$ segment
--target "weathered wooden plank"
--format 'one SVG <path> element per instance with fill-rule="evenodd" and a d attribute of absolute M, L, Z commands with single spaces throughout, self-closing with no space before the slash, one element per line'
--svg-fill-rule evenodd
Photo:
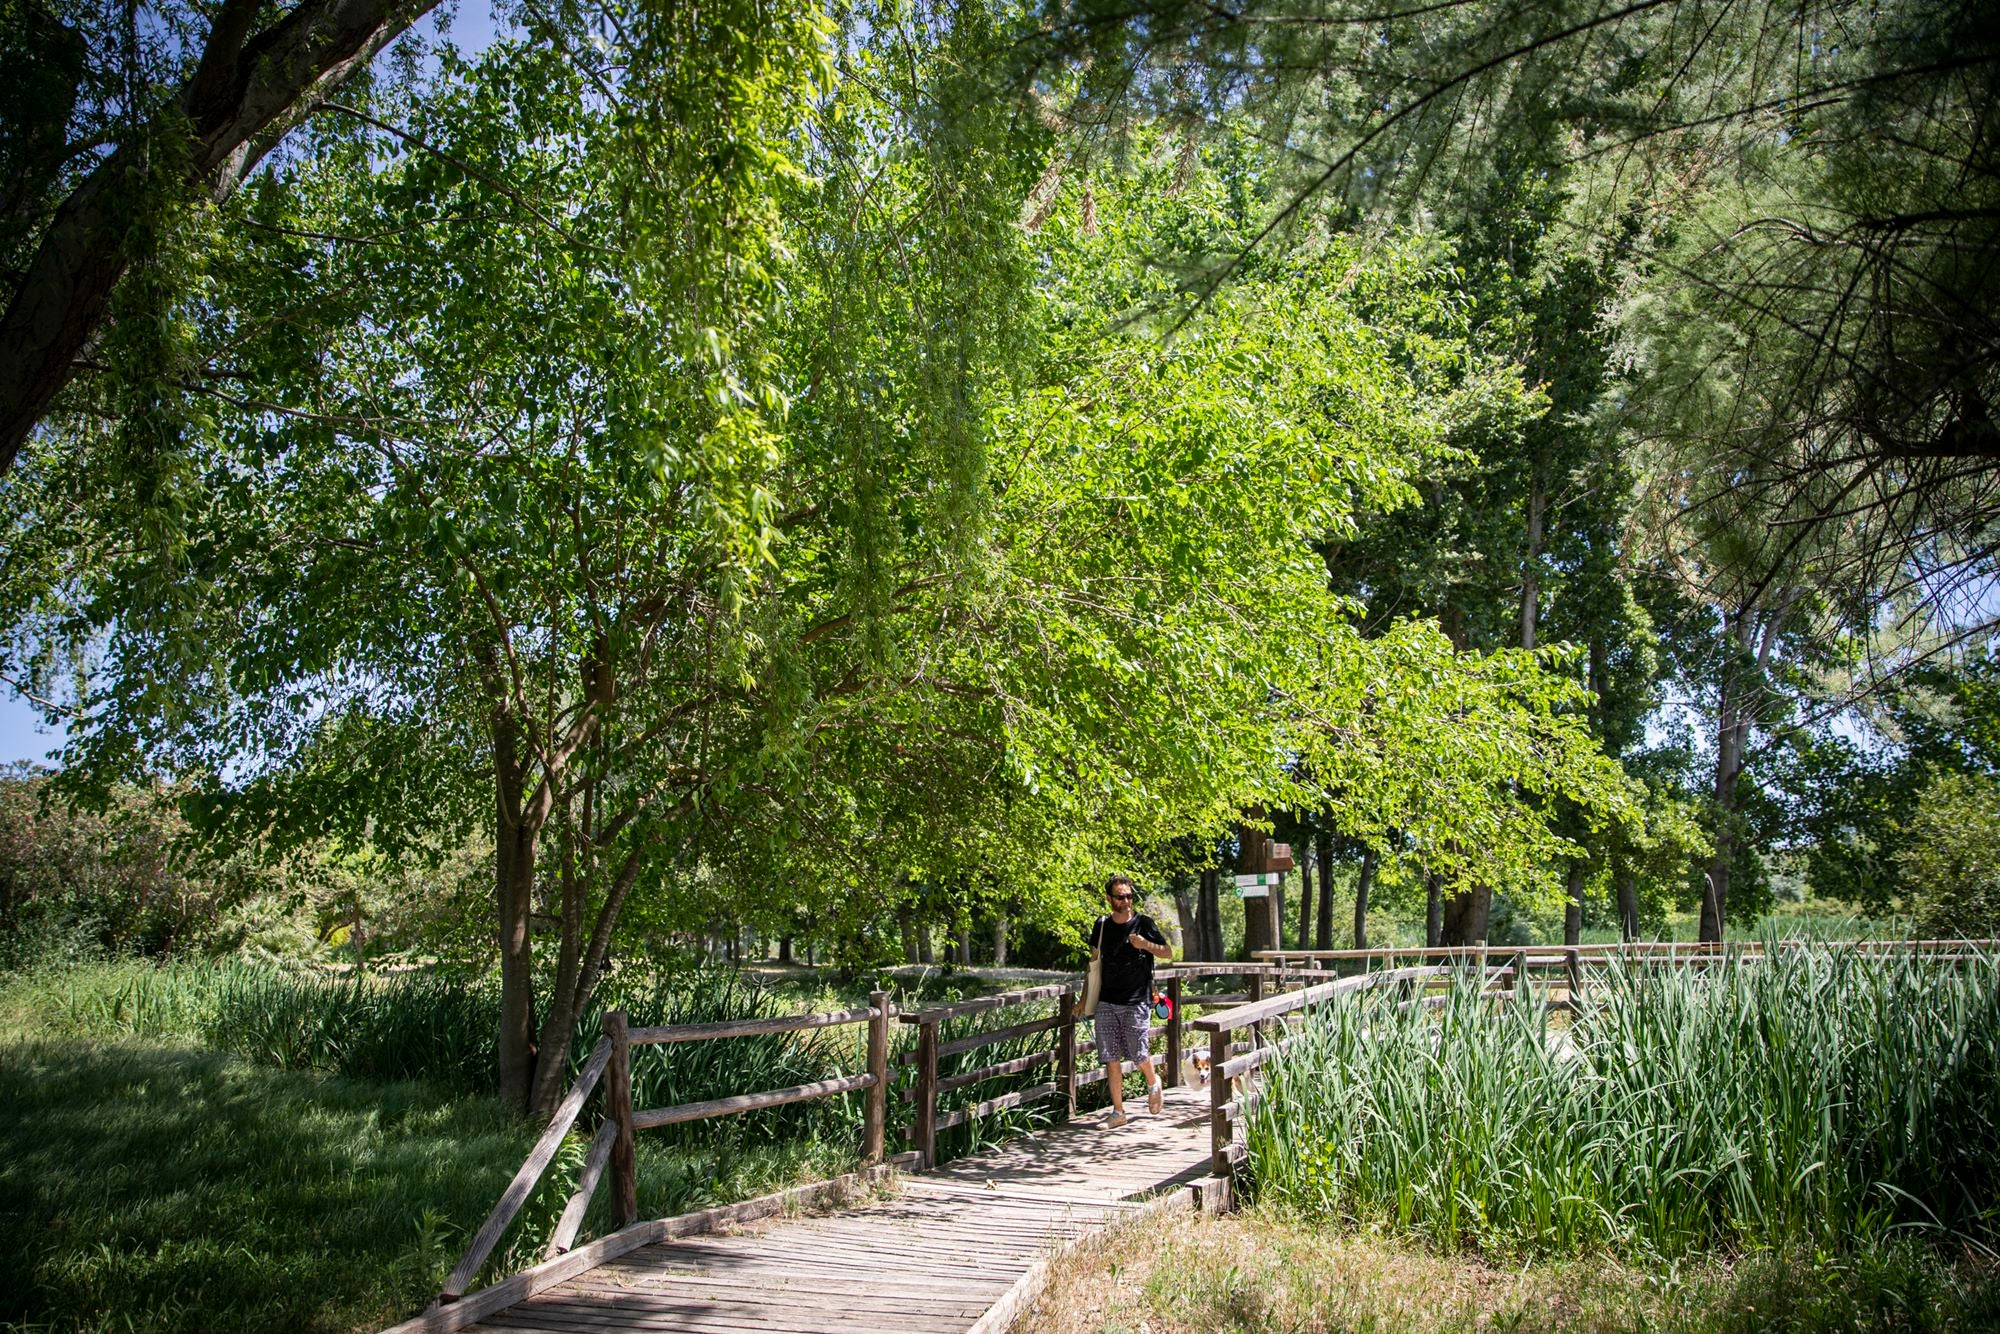
<path fill-rule="evenodd" d="M 891 1178 L 896 1170 L 914 1165 L 913 1155 L 901 1155 L 883 1164 L 825 1182 L 806 1185 L 755 1199 L 667 1219 L 635 1224 L 447 1304 L 435 1305 L 414 1319 L 386 1330 L 382 1334 L 450 1334 L 492 1313 L 632 1251 L 670 1237 L 700 1234 L 728 1224 L 768 1217 L 828 1200 Z"/>
<path fill-rule="evenodd" d="M 902 1023 L 930 1023 L 1054 997 L 1062 994 L 1068 989 L 1065 985 L 1057 984 L 1017 990 L 910 1013 L 900 1016 Z"/>
<path fill-rule="evenodd" d="M 585 1100 L 605 1071 L 611 1055 L 611 1043 L 601 1040 L 584 1064 L 573 1087 L 556 1110 L 547 1128 L 472 1240 L 444 1284 L 440 1297 L 448 1304 L 464 1294 L 549 1165 L 580 1112 Z"/>
<path fill-rule="evenodd" d="M 868 1022 L 878 1012 L 871 1006 L 836 1012 L 792 1015 L 767 1018 L 630 1029 L 629 1040 L 636 1045 L 653 1045 L 749 1036 L 762 1036 Z"/>
<path fill-rule="evenodd" d="M 633 1126 L 640 1130 L 726 1115 L 737 1114 L 870 1088 L 875 1082 L 875 1075 L 863 1073 L 838 1079 L 827 1080 L 755 1094 L 739 1095 L 684 1104 L 662 1109 L 650 1109 L 634 1113 Z"/>
<path fill-rule="evenodd" d="M 828 1312 L 827 1293 L 788 1292 L 769 1283 L 760 1287 L 742 1286 L 715 1290 L 720 1296 L 713 1296 L 694 1283 L 670 1292 L 628 1292 L 583 1291 L 567 1283 L 555 1293 L 540 1295 L 506 1313 L 511 1317 L 536 1320 L 547 1314 L 561 1314 L 623 1326 L 633 1321 L 688 1312 L 716 1313 L 726 1318 L 758 1318 L 797 1321 L 802 1310 L 822 1319 Z M 864 1316 L 873 1328 L 930 1327 L 942 1320 L 962 1328 L 981 1314 L 986 1302 L 851 1292 L 843 1294 L 839 1310 L 843 1315 Z"/>
<path fill-rule="evenodd" d="M 719 1290 L 759 1291 L 771 1285 L 806 1297 L 822 1298 L 854 1294 L 906 1297 L 919 1302 L 943 1301 L 935 1280 L 919 1272 L 904 1278 L 878 1271 L 850 1271 L 837 1275 L 814 1275 L 794 1272 L 770 1273 L 761 1270 L 730 1272 L 664 1269 L 614 1274 L 607 1266 L 566 1281 L 559 1290 L 617 1293 L 644 1293 Z M 951 1299 L 983 1307 L 985 1299 L 975 1294 L 963 1293 L 954 1285 Z M 1006 1281 L 998 1277 L 973 1284 L 982 1290 L 1004 1285 Z"/>
<path fill-rule="evenodd" d="M 1229 1032 L 1242 1027 L 1260 1024 L 1338 994 L 1389 985 L 1394 982 L 1433 976 L 1449 971 L 1441 967 L 1408 968 L 1363 974 L 1311 986 L 1295 991 L 1253 1001 L 1218 1015 L 1210 1015 L 1193 1021 L 1192 1027 L 1212 1034 Z"/>
<path fill-rule="evenodd" d="M 749 1251 L 728 1250 L 707 1252 L 701 1264 L 689 1268 L 684 1260 L 677 1265 L 660 1264 L 623 1272 L 681 1274 L 697 1277 L 715 1272 L 713 1265 L 727 1265 L 730 1272 L 821 1279 L 849 1278 L 859 1273 L 882 1272 L 876 1267 L 885 1263 L 885 1249 L 879 1236 L 871 1247 L 834 1251 L 822 1256 L 804 1256 L 787 1247 Z M 976 1283 L 1011 1280 L 1005 1276 L 1019 1266 L 1013 1263 L 1002 1265 L 988 1262 L 969 1265 L 944 1265 L 924 1271 L 932 1288 L 939 1282 Z M 610 1265 L 597 1272 L 611 1272 Z"/>
<path fill-rule="evenodd" d="M 957 1125 L 972 1119 L 989 1115 L 996 1111 L 1057 1095 L 1060 1091 L 1057 1085 L 1051 1082 L 1037 1085 L 983 1101 L 970 1107 L 957 1110 L 936 1118 L 936 1128 L 943 1129 Z"/>
<path fill-rule="evenodd" d="M 1061 1014 L 1038 1020 L 984 1031 L 941 1044 L 939 1048 L 940 1059 L 1004 1041 L 1012 1040 L 1054 1030 L 1063 1022 Z"/>
<path fill-rule="evenodd" d="M 941 1094 L 992 1078 L 1021 1072 L 1056 1061 L 1056 1053 L 1052 1050 L 1043 1050 L 941 1079 L 936 1086 Z"/>
<path fill-rule="evenodd" d="M 579 1174 L 577 1188 L 568 1201 L 544 1251 L 543 1259 L 550 1259 L 571 1249 L 601 1176 L 610 1158 L 619 1127 L 616 1120 L 607 1118 L 600 1126 Z"/>
<path fill-rule="evenodd" d="M 573 1276 L 587 1271 L 609 1259 L 652 1242 L 652 1224 L 642 1223 L 614 1233 L 447 1304 L 435 1305 L 411 1320 L 385 1330 L 382 1334 L 449 1334 Z"/>

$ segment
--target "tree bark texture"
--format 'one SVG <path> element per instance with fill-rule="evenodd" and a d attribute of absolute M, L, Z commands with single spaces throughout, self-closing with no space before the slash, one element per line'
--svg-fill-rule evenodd
<path fill-rule="evenodd" d="M 1733 651 L 1721 674 L 1717 721 L 1717 741 L 1713 797 L 1716 814 L 1715 851 L 1706 868 L 1700 920 L 1700 940 L 1719 943 L 1724 937 L 1730 880 L 1738 843 L 1737 815 L 1740 783 L 1750 729 L 1754 721 L 1761 681 L 1783 623 L 1798 595 L 1795 591 L 1782 594 L 1776 606 L 1763 612 L 1753 606 L 1741 609 L 1732 616 L 1729 628 Z"/>
<path fill-rule="evenodd" d="M 1333 841 L 1331 832 L 1318 833 L 1316 841 L 1316 859 L 1319 867 L 1320 893 L 1317 916 L 1314 948 L 1323 950 L 1331 949 L 1333 908 L 1330 890 L 1330 874 L 1333 863 Z"/>
<path fill-rule="evenodd" d="M 1378 866 L 1378 855 L 1373 847 L 1365 847 L 1357 881 L 1353 921 L 1353 948 L 1364 949 L 1369 948 L 1366 921 L 1370 894 Z"/>
<path fill-rule="evenodd" d="M 1586 862 L 1578 857 L 1570 862 L 1567 873 L 1564 926 L 1564 944 L 1570 946 L 1579 946 L 1582 926 L 1582 898 L 1585 888 Z"/>
<path fill-rule="evenodd" d="M 1636 877 L 1631 868 L 1621 859 L 1614 864 L 1613 878 L 1617 897 L 1622 940 L 1631 941 L 1639 938 L 1639 915 Z"/>
<path fill-rule="evenodd" d="M 1442 944 L 1443 924 L 1442 876 L 1433 872 L 1426 875 L 1426 946 L 1435 949 Z"/>
<path fill-rule="evenodd" d="M 1220 899 L 1219 889 L 1220 869 L 1211 868 L 1202 872 L 1199 891 L 1200 905 L 1201 960 L 1219 963 L 1223 953 L 1219 903 Z"/>
<path fill-rule="evenodd" d="M 1539 610 L 1539 567 L 1544 537 L 1545 512 L 1547 500 L 1545 483 L 1540 466 L 1533 467 L 1527 506 L 1527 525 L 1525 558 L 1523 563 L 1520 626 L 1521 647 L 1532 652 L 1537 643 Z"/>
<path fill-rule="evenodd" d="M 1298 922 L 1296 938 L 1298 949 L 1311 949 L 1311 931 L 1313 920 L 1314 890 L 1314 869 L 1312 856 L 1309 849 L 1302 849 L 1299 859 L 1300 887 Z"/>
<path fill-rule="evenodd" d="M 1454 895 L 1444 902 L 1440 943 L 1447 946 L 1462 946 L 1475 945 L 1485 941 L 1489 922 L 1492 890 L 1490 885 L 1480 883 L 1467 890 Z"/>
<path fill-rule="evenodd" d="M 216 200 L 225 199 L 293 124 L 434 4 L 436 0 L 304 0 L 262 32 L 250 32 L 261 7 L 257 0 L 225 0 L 212 22 L 198 64 L 176 101 L 191 133 L 184 154 L 145 140 L 171 133 L 166 115 L 139 132 L 137 142 L 123 142 L 58 205 L 0 319 L 0 474 L 9 469 L 20 447 L 74 373 L 76 363 L 103 323 L 111 295 L 148 220 L 137 217 L 138 201 L 153 195 L 151 174 L 171 170 Z"/>
<path fill-rule="evenodd" d="M 1005 913 L 1000 913 L 994 920 L 993 933 L 994 967 L 1006 967 L 1008 962 L 1008 947 L 1009 919 Z"/>

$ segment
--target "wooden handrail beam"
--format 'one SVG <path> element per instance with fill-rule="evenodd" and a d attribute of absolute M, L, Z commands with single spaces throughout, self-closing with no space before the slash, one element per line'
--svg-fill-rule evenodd
<path fill-rule="evenodd" d="M 1056 1051 L 1049 1049 L 1031 1053 L 1027 1055 L 940 1079 L 937 1086 L 940 1094 L 1002 1075 L 1019 1073 L 1056 1060 Z"/>
<path fill-rule="evenodd" d="M 605 1118 L 594 1138 L 579 1175 L 577 1188 L 568 1201 L 543 1253 L 543 1259 L 547 1260 L 568 1252 L 572 1247 L 602 1174 L 610 1158 L 618 1127 L 615 1119 Z"/>
<path fill-rule="evenodd" d="M 877 1017 L 878 1011 L 872 1006 L 837 1012 L 793 1015 L 759 1019 L 631 1029 L 628 1040 L 634 1045 L 655 1045 L 738 1037 L 769 1035 L 868 1022 Z"/>
<path fill-rule="evenodd" d="M 981 1032 L 940 1044 L 938 1051 L 940 1058 L 956 1055 L 1000 1042 L 1053 1030 L 1062 1024 L 1062 1017 L 1059 1015 L 1044 1019 Z"/>
<path fill-rule="evenodd" d="M 1358 975 L 1312 986 L 1238 1006 L 1221 1014 L 1205 1016 L 1192 1022 L 1193 1028 L 1216 1036 L 1267 1021 L 1337 994 L 1383 986 L 1392 983 L 1449 974 L 1448 968 L 1432 966 L 1389 970 Z"/>
<path fill-rule="evenodd" d="M 899 1016 L 901 1022 L 912 1024 L 930 1023 L 1059 996 L 1069 989 L 1066 985 L 1054 984 L 992 995 L 936 1008 L 906 1012 Z"/>
<path fill-rule="evenodd" d="M 1056 1083 L 1045 1083 L 987 1100 L 971 1107 L 961 1109 L 939 1116 L 936 1122 L 936 1129 L 942 1130 L 1003 1109 L 1054 1096 L 1061 1091 Z"/>
<path fill-rule="evenodd" d="M 683 1104 L 661 1109 L 636 1111 L 633 1116 L 634 1129 L 641 1130 L 763 1109 L 870 1088 L 875 1083 L 876 1075 L 863 1074 L 805 1084 L 756 1094 L 740 1095 Z"/>
<path fill-rule="evenodd" d="M 447 1304 L 461 1298 L 544 1173 L 579 1114 L 586 1099 L 603 1074 L 612 1054 L 609 1040 L 600 1040 L 580 1070 L 576 1082 L 556 1111 L 545 1131 L 450 1273 L 439 1295 Z"/>

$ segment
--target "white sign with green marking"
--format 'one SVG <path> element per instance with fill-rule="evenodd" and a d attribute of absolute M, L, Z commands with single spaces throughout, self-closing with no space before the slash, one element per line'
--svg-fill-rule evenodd
<path fill-rule="evenodd" d="M 1239 898 L 1267 897 L 1271 888 L 1281 883 L 1281 872 L 1266 872 L 1254 874 L 1239 874 L 1234 877 L 1235 885 Z"/>

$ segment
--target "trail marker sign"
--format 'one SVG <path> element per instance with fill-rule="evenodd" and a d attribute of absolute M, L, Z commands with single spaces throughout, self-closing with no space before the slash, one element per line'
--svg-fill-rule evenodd
<path fill-rule="evenodd" d="M 1233 877 L 1238 897 L 1243 899 L 1268 897 L 1272 888 L 1281 883 L 1281 873 L 1275 871 L 1255 874 L 1239 874 Z"/>

